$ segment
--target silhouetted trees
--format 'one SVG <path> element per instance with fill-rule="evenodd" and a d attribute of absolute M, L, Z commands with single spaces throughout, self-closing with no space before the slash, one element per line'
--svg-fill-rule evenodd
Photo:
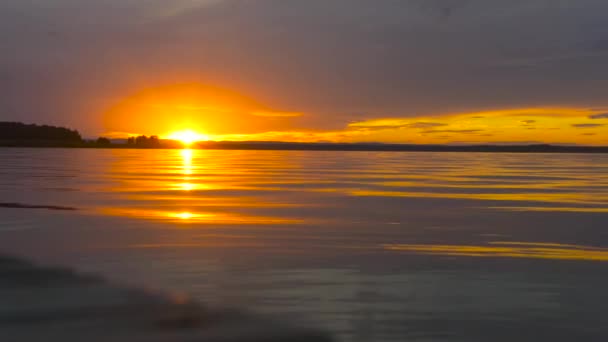
<path fill-rule="evenodd" d="M 27 124 L 16 122 L 0 122 L 0 140 L 5 141 L 31 141 L 57 143 L 82 143 L 82 138 L 78 131 L 62 127 L 58 127 L 45 125 Z"/>
<path fill-rule="evenodd" d="M 0 146 L 9 147 L 73 147 L 94 148 L 98 147 L 105 148 L 121 148 L 125 147 L 142 148 L 161 148 L 166 147 L 161 142 L 158 136 L 154 135 L 150 136 L 142 135 L 127 138 L 127 144 L 123 144 L 113 143 L 109 138 L 101 136 L 94 140 L 83 140 L 79 132 L 71 129 L 46 125 L 26 124 L 18 122 L 0 122 Z"/>
<path fill-rule="evenodd" d="M 106 146 L 111 144 L 111 141 L 107 138 L 103 137 L 100 137 L 96 140 L 96 144 L 99 145 Z"/>
<path fill-rule="evenodd" d="M 141 136 L 133 137 L 129 137 L 127 140 L 127 145 L 133 146 L 134 147 L 155 148 L 160 147 L 160 141 L 158 137 L 158 136 L 153 135 L 149 137 L 144 135 L 139 135 Z"/>

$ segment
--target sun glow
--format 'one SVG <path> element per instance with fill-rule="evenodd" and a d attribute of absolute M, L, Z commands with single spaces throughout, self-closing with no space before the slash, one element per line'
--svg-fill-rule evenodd
<path fill-rule="evenodd" d="M 183 131 L 178 131 L 171 133 L 167 136 L 167 139 L 176 140 L 181 142 L 186 145 L 190 145 L 196 142 L 209 140 L 209 136 L 196 132 L 192 130 L 181 130 Z"/>
<path fill-rule="evenodd" d="M 195 215 L 189 212 L 183 212 L 179 213 L 173 214 L 171 215 L 173 216 L 180 219 L 184 220 L 188 220 L 194 217 Z"/>

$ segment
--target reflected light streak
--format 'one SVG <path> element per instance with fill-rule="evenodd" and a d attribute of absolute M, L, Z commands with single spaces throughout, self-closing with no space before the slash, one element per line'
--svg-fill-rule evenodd
<path fill-rule="evenodd" d="M 189 212 L 181 212 L 183 213 L 178 213 L 174 214 L 175 217 L 184 220 L 188 220 L 193 218 L 194 216 L 195 215 Z"/>
<path fill-rule="evenodd" d="M 105 215 L 168 223 L 198 225 L 202 228 L 207 228 L 211 225 L 228 225 L 237 224 L 245 226 L 255 225 L 302 224 L 304 219 L 294 218 L 288 213 L 283 216 L 268 215 L 268 211 L 252 213 L 250 209 L 304 207 L 307 203 L 289 203 L 282 199 L 267 200 L 257 190 L 280 190 L 279 186 L 272 188 L 257 183 L 263 182 L 267 176 L 249 172 L 240 168 L 241 153 L 237 152 L 231 153 L 231 158 L 222 158 L 221 154 L 202 150 L 185 149 L 177 150 L 150 151 L 141 157 L 119 159 L 113 166 L 112 173 L 117 175 L 108 190 L 122 200 L 111 207 L 99 207 L 93 212 Z"/>
<path fill-rule="evenodd" d="M 591 195 L 584 193 L 554 193 L 550 192 L 544 193 L 531 193 L 527 192 L 515 193 L 444 193 L 424 192 L 402 191 L 353 190 L 352 190 L 348 192 L 353 196 L 364 197 L 392 197 L 415 198 L 470 199 L 475 200 L 498 201 L 526 202 L 555 203 L 562 203 L 592 205 L 598 205 L 605 204 L 608 199 L 606 196 Z M 529 207 L 516 207 L 525 210 Z M 503 208 L 511 208 L 509 207 L 500 207 Z"/>
<path fill-rule="evenodd" d="M 543 259 L 562 260 L 597 261 L 608 261 L 608 249 L 597 247 L 552 243 L 510 242 L 491 242 L 487 245 L 482 245 L 478 246 L 470 245 L 446 245 L 388 244 L 383 246 L 384 250 L 436 255 L 478 257 L 515 258 Z"/>
<path fill-rule="evenodd" d="M 195 185 L 191 183 L 189 175 L 193 174 L 193 167 L 192 163 L 193 157 L 193 151 L 189 149 L 184 149 L 180 151 L 182 159 L 182 165 L 183 169 L 182 172 L 184 176 L 183 183 L 177 185 L 177 188 L 183 191 L 191 191 L 195 189 Z"/>
<path fill-rule="evenodd" d="M 538 206 L 524 207 L 506 207 L 500 206 L 498 207 L 487 207 L 490 209 L 517 211 L 542 212 L 562 212 L 585 213 L 608 213 L 608 207 L 542 207 Z"/>
<path fill-rule="evenodd" d="M 190 149 L 184 149 L 180 151 L 180 152 L 182 159 L 183 170 L 183 174 L 188 175 L 192 174 L 193 170 L 192 159 L 193 161 L 193 151 Z"/>
<path fill-rule="evenodd" d="M 305 221 L 294 219 L 289 219 L 276 217 L 253 216 L 238 214 L 234 214 L 222 212 L 197 212 L 184 210 L 180 211 L 168 211 L 149 209 L 110 208 L 105 208 L 100 210 L 101 214 L 116 216 L 131 217 L 139 219 L 155 220 L 160 221 L 168 221 L 176 223 L 192 223 L 215 224 L 238 224 L 242 225 L 261 224 L 300 224 Z"/>
<path fill-rule="evenodd" d="M 178 184 L 178 189 L 185 191 L 191 191 L 197 188 L 196 187 L 194 184 L 188 183 L 180 183 L 182 184 Z"/>

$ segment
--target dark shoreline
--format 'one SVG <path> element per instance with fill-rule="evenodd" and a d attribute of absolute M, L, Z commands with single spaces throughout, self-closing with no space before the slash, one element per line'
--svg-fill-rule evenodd
<path fill-rule="evenodd" d="M 201 142 L 190 147 L 192 149 L 217 150 L 247 150 L 298 151 L 318 151 L 389 152 L 476 152 L 499 153 L 608 153 L 608 146 L 576 146 L 539 144 L 531 145 L 430 145 L 396 144 L 321 143 L 264 142 L 263 142 Z M 72 143 L 6 142 L 0 142 L 0 147 L 13 148 L 75 148 L 98 149 L 182 149 L 186 147 L 174 143 L 151 147 L 122 144 L 110 144 L 100 145 L 93 143 Z"/>

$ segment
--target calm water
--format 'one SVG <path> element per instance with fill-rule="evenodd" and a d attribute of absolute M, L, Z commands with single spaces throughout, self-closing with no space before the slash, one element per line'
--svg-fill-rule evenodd
<path fill-rule="evenodd" d="M 537 341 L 606 340 L 608 330 L 608 155 L 320 152 L 31 149 L 0 149 L 0 202 L 76 207 L 76 211 L 0 208 L 0 252 L 20 255 L 48 264 L 60 264 L 103 274 L 117 281 L 190 293 L 210 305 L 237 306 L 263 313 L 284 315 L 329 329 L 343 341 Z"/>

